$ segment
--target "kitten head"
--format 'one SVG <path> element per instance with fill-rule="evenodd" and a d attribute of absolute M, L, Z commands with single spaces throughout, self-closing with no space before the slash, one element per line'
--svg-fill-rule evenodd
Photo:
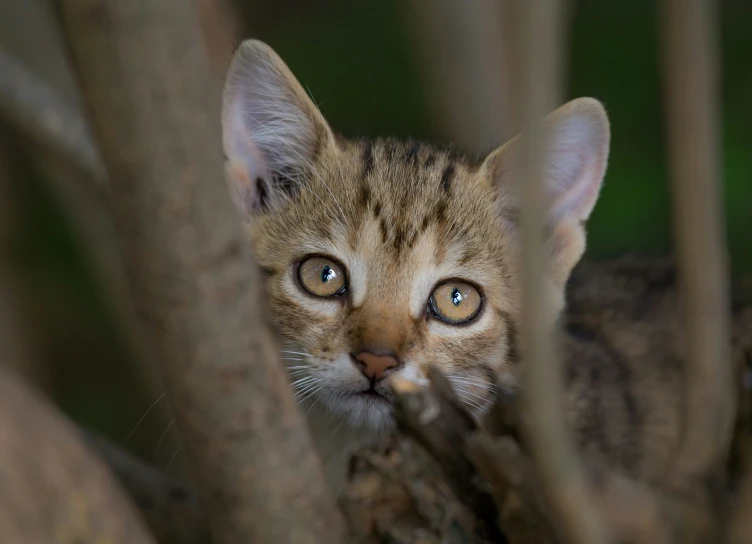
<path fill-rule="evenodd" d="M 320 403 L 356 424 L 378 428 L 389 424 L 392 396 L 384 378 L 393 373 L 424 383 L 427 366 L 435 365 L 448 375 L 459 395 L 472 409 L 483 410 L 489 403 L 496 379 L 503 386 L 511 386 L 520 289 L 517 276 L 519 199 L 516 137 L 479 162 L 420 143 L 386 140 L 353 142 L 336 136 L 282 60 L 267 45 L 253 40 L 243 43 L 234 58 L 226 80 L 222 120 L 229 182 L 234 198 L 246 221 L 256 256 L 267 277 L 266 284 L 274 319 L 287 347 L 284 352 L 299 399 Z M 565 282 L 585 249 L 585 224 L 599 193 L 609 150 L 609 124 L 602 106 L 593 99 L 577 99 L 558 109 L 544 121 L 548 149 L 546 171 L 548 207 L 547 235 L 551 265 L 546 279 L 561 311 Z"/>

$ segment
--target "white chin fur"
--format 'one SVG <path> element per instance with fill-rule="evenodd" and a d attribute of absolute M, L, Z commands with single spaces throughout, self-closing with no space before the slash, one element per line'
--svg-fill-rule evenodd
<path fill-rule="evenodd" d="M 345 419 L 352 427 L 367 429 L 373 431 L 385 431 L 391 429 L 395 424 L 392 415 L 392 403 L 382 398 L 373 398 L 365 396 L 351 395 L 345 396 L 324 394 L 322 400 L 330 411 L 334 414 Z"/>

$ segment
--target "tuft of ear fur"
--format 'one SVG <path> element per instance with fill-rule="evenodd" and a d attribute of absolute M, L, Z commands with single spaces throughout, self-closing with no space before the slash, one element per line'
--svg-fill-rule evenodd
<path fill-rule="evenodd" d="M 282 59 L 266 44 L 257 40 L 247 40 L 242 43 L 236 52 L 227 73 L 224 86 L 222 120 L 224 150 L 227 160 L 227 175 L 235 202 L 245 214 L 262 211 L 279 202 L 283 195 L 293 193 L 297 182 L 310 174 L 316 157 L 324 146 L 333 145 L 334 139 L 331 130 L 321 114 Z"/>
<path fill-rule="evenodd" d="M 601 103 L 593 98 L 577 98 L 560 107 L 543 120 L 543 138 L 546 154 L 546 163 L 543 170 L 547 203 L 548 242 L 550 253 L 553 279 L 556 285 L 562 287 L 585 250 L 585 223 L 589 217 L 598 198 L 607 166 L 610 142 L 610 128 L 607 115 Z M 523 182 L 520 178 L 519 135 L 489 155 L 485 161 L 486 171 L 497 187 L 502 215 L 509 225 L 514 226 L 519 215 L 519 184 Z"/>

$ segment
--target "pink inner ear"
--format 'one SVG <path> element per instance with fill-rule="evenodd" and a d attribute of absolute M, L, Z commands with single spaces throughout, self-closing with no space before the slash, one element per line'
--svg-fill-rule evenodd
<path fill-rule="evenodd" d="M 228 176 L 234 201 L 244 214 L 258 210 L 261 201 L 258 189 L 257 180 L 261 179 L 268 184 L 270 180 L 270 173 L 265 159 L 258 146 L 253 142 L 249 128 L 245 123 L 242 96 L 234 93 L 228 99 L 223 119 L 225 153 L 228 161 Z"/>
<path fill-rule="evenodd" d="M 588 154 L 576 154 L 576 161 L 557 174 L 564 178 L 552 181 L 559 188 L 551 207 L 551 222 L 557 223 L 566 217 L 571 217 L 579 221 L 586 221 L 591 213 L 600 191 L 603 168 L 603 162 Z"/>

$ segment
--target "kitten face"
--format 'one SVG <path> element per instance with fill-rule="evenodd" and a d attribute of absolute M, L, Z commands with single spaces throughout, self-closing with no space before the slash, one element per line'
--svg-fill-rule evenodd
<path fill-rule="evenodd" d="M 230 186 L 245 218 L 257 258 L 265 273 L 273 317 L 286 346 L 283 356 L 289 364 L 291 378 L 301 400 L 324 405 L 358 425 L 377 428 L 389 425 L 392 397 L 385 378 L 394 372 L 423 383 L 428 365 L 436 365 L 449 376 L 459 396 L 475 411 L 487 408 L 497 380 L 503 386 L 511 386 L 518 307 L 515 153 L 514 139 L 479 163 L 424 144 L 392 141 L 349 141 L 336 137 L 282 61 L 266 45 L 251 40 L 241 46 L 230 69 L 225 90 L 223 120 Z M 608 153 L 608 124 L 601 106 L 592 99 L 572 102 L 546 120 L 550 147 L 550 217 L 548 241 L 551 252 L 550 287 L 561 301 L 565 281 L 584 248 L 584 222 L 596 200 Z"/>
<path fill-rule="evenodd" d="M 469 405 L 481 407 L 487 401 L 493 369 L 504 363 L 512 341 L 515 306 L 515 278 L 504 256 L 511 250 L 495 208 L 493 189 L 479 173 L 479 167 L 428 147 L 381 141 L 362 143 L 339 142 L 329 156 L 320 156 L 314 167 L 317 172 L 293 198 L 288 199 L 276 210 L 256 216 L 250 231 L 260 264 L 269 272 L 267 283 L 271 306 L 280 332 L 295 352 L 292 367 L 305 366 L 295 377 L 312 388 L 321 387 L 314 395 L 332 409 L 347 414 L 352 420 L 379 426 L 388 419 L 390 392 L 377 371 L 371 380 L 355 357 L 363 351 L 395 358 L 401 374 L 422 382 L 427 364 L 434 364 L 454 377 Z M 305 289 L 304 279 L 314 283 L 314 289 L 323 284 L 319 276 L 308 278 L 299 273 L 310 256 L 317 256 L 339 268 L 344 276 L 345 291 L 330 297 L 318 297 Z M 436 287 L 450 280 L 450 293 L 439 292 L 430 303 Z M 463 299 L 455 305 L 451 296 L 456 288 Z M 453 324 L 446 319 L 468 318 L 468 322 Z"/>

